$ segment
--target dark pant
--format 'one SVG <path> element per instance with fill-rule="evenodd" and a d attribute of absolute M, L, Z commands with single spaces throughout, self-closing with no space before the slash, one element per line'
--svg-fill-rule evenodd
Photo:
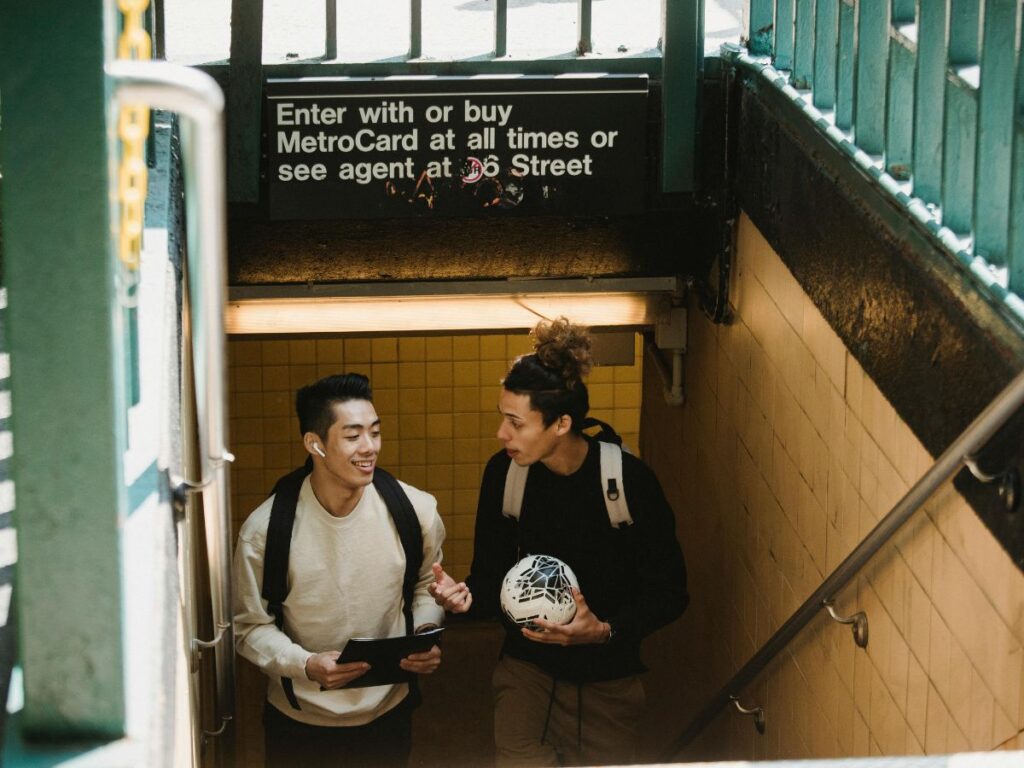
<path fill-rule="evenodd" d="M 642 684 L 637 676 L 580 685 L 555 680 L 534 665 L 505 655 L 499 662 L 494 673 L 496 764 L 497 768 L 514 768 L 583 765 L 624 765 L 633 764 L 637 731 L 645 708 L 645 696 Z"/>
<path fill-rule="evenodd" d="M 264 711 L 266 768 L 406 768 L 411 748 L 411 722 L 412 708 L 406 700 L 395 708 L 368 724 L 349 727 L 327 727 L 304 724 L 290 718 L 268 703 Z"/>

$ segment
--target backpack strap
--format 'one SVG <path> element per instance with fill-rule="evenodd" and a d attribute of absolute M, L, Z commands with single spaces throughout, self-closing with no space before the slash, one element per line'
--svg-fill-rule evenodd
<path fill-rule="evenodd" d="M 529 466 L 520 466 L 514 461 L 510 461 L 506 476 L 503 497 L 502 511 L 504 516 L 512 518 L 518 521 L 520 515 L 529 468 Z"/>
<path fill-rule="evenodd" d="M 598 436 L 598 443 L 600 450 L 601 482 L 610 524 L 616 528 L 633 524 L 626 499 L 623 479 L 622 454 L 625 449 L 620 446 L 621 439 L 608 424 L 593 419 L 587 419 L 584 423 L 584 427 L 601 425 L 602 429 Z M 520 516 L 530 466 L 519 466 L 515 461 L 511 461 L 507 471 L 503 495 L 502 510 L 503 515 L 518 521 Z"/>
<path fill-rule="evenodd" d="M 405 554 L 406 562 L 402 593 L 403 597 L 403 612 L 406 622 L 406 633 L 410 635 L 414 632 L 412 609 L 413 598 L 423 560 L 423 539 L 419 521 L 411 502 L 395 477 L 377 466 L 374 472 L 373 483 L 388 508 L 399 536 Z"/>
<path fill-rule="evenodd" d="M 291 539 L 299 493 L 306 477 L 312 470 L 312 460 L 307 460 L 306 464 L 279 479 L 272 490 L 273 501 L 266 539 L 262 593 L 262 597 L 268 601 L 268 612 L 273 616 L 277 628 L 283 631 L 284 616 L 283 603 L 288 593 L 288 567 Z M 290 705 L 297 710 L 301 709 L 290 678 L 282 678 L 281 683 Z"/>
<path fill-rule="evenodd" d="M 622 455 L 622 449 L 616 443 L 599 441 L 602 483 L 605 503 L 611 525 L 616 528 L 633 524 L 626 500 L 623 478 Z"/>
<path fill-rule="evenodd" d="M 415 629 L 412 608 L 414 595 L 423 561 L 423 537 L 418 518 L 410 500 L 395 477 L 379 467 L 375 467 L 373 483 L 389 510 L 405 554 L 406 564 L 402 589 L 403 611 L 407 635 L 413 635 Z M 409 683 L 409 703 L 413 706 L 418 706 L 421 700 L 417 676 L 413 675 Z"/>

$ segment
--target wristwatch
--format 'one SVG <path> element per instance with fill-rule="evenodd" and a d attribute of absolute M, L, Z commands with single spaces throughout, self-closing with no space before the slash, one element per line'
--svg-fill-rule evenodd
<path fill-rule="evenodd" d="M 608 627 L 608 636 L 605 642 L 608 643 L 612 642 L 616 634 L 616 630 L 614 626 L 609 620 L 605 622 Z"/>

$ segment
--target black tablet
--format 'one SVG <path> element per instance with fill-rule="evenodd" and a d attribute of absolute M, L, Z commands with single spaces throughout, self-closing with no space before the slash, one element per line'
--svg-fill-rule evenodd
<path fill-rule="evenodd" d="M 415 674 L 402 669 L 399 665 L 400 660 L 412 654 L 426 652 L 440 642 L 440 636 L 444 631 L 443 627 L 426 631 L 419 634 L 380 639 L 362 638 L 353 638 L 349 640 L 337 660 L 338 664 L 364 661 L 370 664 L 372 668 L 363 675 L 347 684 L 344 688 L 355 688 L 409 682 L 413 679 Z"/>

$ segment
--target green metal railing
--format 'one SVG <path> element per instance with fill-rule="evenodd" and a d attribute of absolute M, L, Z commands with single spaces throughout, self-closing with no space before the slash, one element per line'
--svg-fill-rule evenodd
<path fill-rule="evenodd" d="M 837 139 L 867 155 L 888 189 L 1000 298 L 1006 298 L 1005 289 L 1024 295 L 1024 73 L 1020 64 L 1020 2 L 1013 0 L 749 0 L 748 63 L 766 64 L 765 73 L 806 103 L 809 90 L 810 116 Z M 1010 307 L 1020 313 L 1024 305 L 1014 296 Z"/>
<path fill-rule="evenodd" d="M 508 0 L 494 0 L 493 13 L 494 46 L 492 55 L 497 59 L 508 55 L 507 43 L 508 21 Z M 423 26 L 423 7 L 422 0 L 409 0 L 410 35 L 409 46 L 406 58 L 410 60 L 419 59 L 423 54 L 422 34 Z M 582 55 L 593 51 L 592 30 L 592 0 L 578 0 L 577 29 L 577 54 Z M 337 59 L 338 53 L 337 0 L 325 0 L 325 59 Z"/>

